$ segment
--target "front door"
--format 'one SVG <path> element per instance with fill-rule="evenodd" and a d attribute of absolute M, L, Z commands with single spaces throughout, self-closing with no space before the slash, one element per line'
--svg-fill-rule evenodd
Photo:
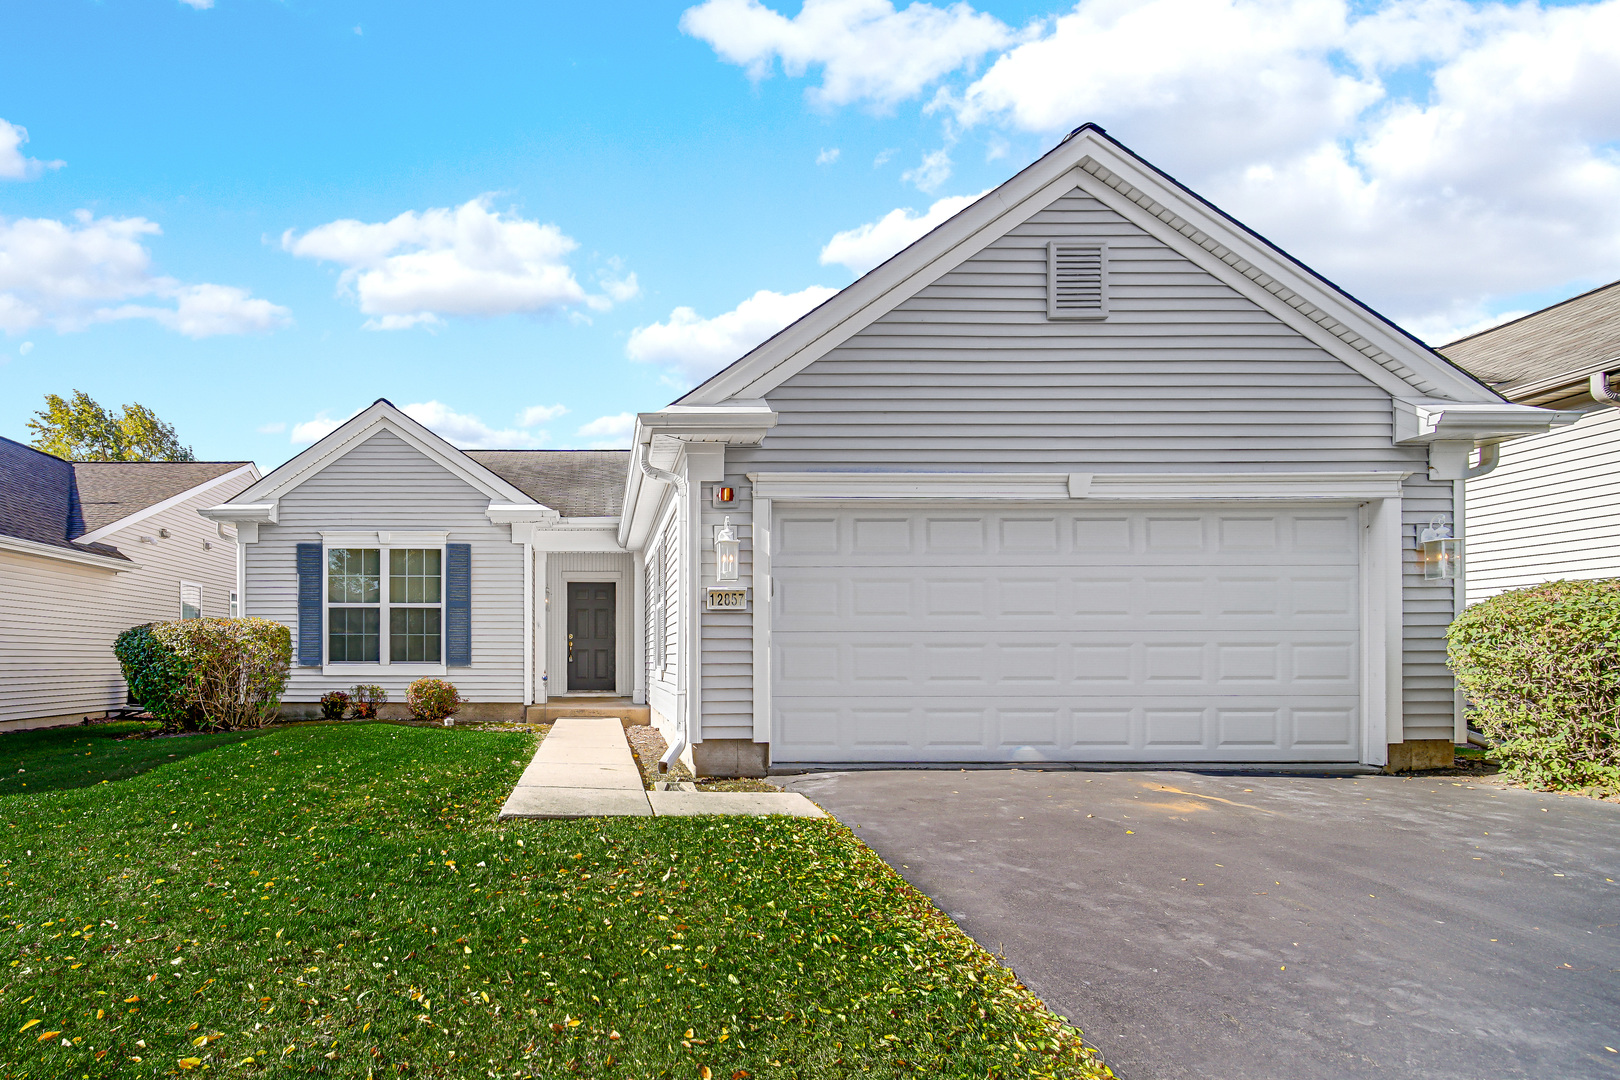
<path fill-rule="evenodd" d="M 568 619 L 569 641 L 567 690 L 572 691 L 612 691 L 616 689 L 615 652 L 615 582 L 593 583 L 578 582 L 568 584 Z"/>

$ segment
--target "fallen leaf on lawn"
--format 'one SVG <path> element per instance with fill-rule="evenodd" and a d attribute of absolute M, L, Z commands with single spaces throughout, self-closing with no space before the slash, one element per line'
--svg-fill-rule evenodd
<path fill-rule="evenodd" d="M 35 1041 L 42 1042 L 50 1039 L 62 1033 L 59 1031 L 47 1031 L 41 1034 Z"/>
<path fill-rule="evenodd" d="M 19 1028 L 19 1032 L 28 1030 L 31 1027 L 41 1023 L 41 1019 L 30 1019 L 23 1023 L 23 1025 Z"/>
<path fill-rule="evenodd" d="M 180 1069 L 185 1070 L 194 1069 L 202 1064 L 202 1060 L 197 1057 L 188 1057 L 180 1059 L 177 1063 Z"/>

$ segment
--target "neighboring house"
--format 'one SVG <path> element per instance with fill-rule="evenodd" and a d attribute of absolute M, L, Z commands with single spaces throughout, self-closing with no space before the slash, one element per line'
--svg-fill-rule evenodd
<path fill-rule="evenodd" d="M 1439 351 L 1514 402 L 1579 412 L 1580 419 L 1572 425 L 1514 442 L 1500 450 L 1496 468 L 1467 483 L 1465 523 L 1467 599 L 1471 603 L 1502 591 L 1556 579 L 1620 578 L 1620 407 L 1620 281 L 1442 347 Z"/>
<path fill-rule="evenodd" d="M 299 664 L 288 700 L 312 704 L 325 689 L 443 673 L 489 713 L 517 715 L 551 696 L 599 686 L 646 701 L 665 736 L 702 774 L 757 773 L 771 765 L 966 761 L 1361 762 L 1408 767 L 1449 758 L 1460 720 L 1442 637 L 1457 605 L 1453 581 L 1426 581 L 1417 562 L 1416 529 L 1450 517 L 1478 445 L 1547 430 L 1557 415 L 1509 402 L 1088 125 L 1026 169 L 673 404 L 639 417 L 630 458 L 457 451 L 382 400 L 208 516 L 238 523 L 244 554 L 246 611 L 295 626 Z M 736 581 L 720 581 L 716 538 L 728 518 L 738 541 Z"/>
<path fill-rule="evenodd" d="M 199 511 L 239 492 L 259 477 L 251 462 L 70 462 L 0 437 L 0 701 L 0 730 L 76 722 L 91 714 L 125 706 L 127 692 L 112 647 L 117 634 L 134 625 L 186 617 L 231 615 L 236 586 L 236 542 L 231 531 L 199 518 Z"/>

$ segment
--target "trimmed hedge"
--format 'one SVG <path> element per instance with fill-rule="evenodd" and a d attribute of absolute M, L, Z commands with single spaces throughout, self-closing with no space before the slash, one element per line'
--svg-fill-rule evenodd
<path fill-rule="evenodd" d="M 287 681 L 291 657 L 291 631 L 279 623 L 259 618 L 206 618 L 147 624 L 124 631 L 113 644 L 133 697 L 169 730 L 219 730 L 261 727 L 276 716 Z"/>
<path fill-rule="evenodd" d="M 1471 721 L 1494 743 L 1505 773 L 1518 781 L 1541 789 L 1620 789 L 1620 579 L 1553 582 L 1499 594 L 1467 608 L 1448 629 L 1449 661 L 1472 706 Z"/>

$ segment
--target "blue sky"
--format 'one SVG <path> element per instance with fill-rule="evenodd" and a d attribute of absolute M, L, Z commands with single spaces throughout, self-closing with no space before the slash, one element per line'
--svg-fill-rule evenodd
<path fill-rule="evenodd" d="M 0 434 L 21 439 L 44 394 L 82 388 L 110 406 L 138 400 L 172 422 L 201 457 L 280 462 L 328 424 L 385 395 L 464 445 L 584 446 L 622 442 L 621 414 L 660 406 L 950 211 L 1022 167 L 1076 123 L 1095 118 L 1125 142 L 1430 341 L 1620 276 L 1620 117 L 1620 0 L 1555 7 L 1189 0 L 894 7 L 883 0 L 617 5 L 337 3 L 177 0 L 71 1 L 0 9 L 0 34 L 11 44 L 0 85 Z"/>

